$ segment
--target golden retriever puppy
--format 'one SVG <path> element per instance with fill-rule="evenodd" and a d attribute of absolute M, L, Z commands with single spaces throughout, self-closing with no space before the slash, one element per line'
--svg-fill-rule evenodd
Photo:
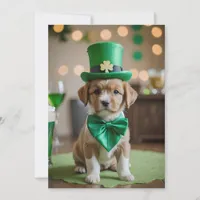
<path fill-rule="evenodd" d="M 98 183 L 100 180 L 100 170 L 109 170 L 116 171 L 120 179 L 126 181 L 134 181 L 134 176 L 130 173 L 129 158 L 130 151 L 129 136 L 129 128 L 127 128 L 123 136 L 119 140 L 117 144 L 109 151 L 104 148 L 93 136 L 90 131 L 87 124 L 87 118 L 78 138 L 73 147 L 73 156 L 75 163 L 75 172 L 80 173 L 87 173 L 85 181 L 88 183 Z M 135 101 L 138 95 L 136 91 L 126 82 L 119 79 L 103 79 L 99 80 L 94 80 L 90 81 L 80 88 L 78 92 L 79 97 L 82 102 L 89 107 L 88 115 L 94 115 L 99 117 L 105 122 L 111 122 L 116 119 L 121 115 L 125 118 L 123 112 L 125 108 L 129 108 Z"/>

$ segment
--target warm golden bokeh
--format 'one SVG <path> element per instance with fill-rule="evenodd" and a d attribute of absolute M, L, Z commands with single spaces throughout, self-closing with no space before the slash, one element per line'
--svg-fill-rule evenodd
<path fill-rule="evenodd" d="M 128 35 L 128 28 L 124 26 L 119 26 L 117 30 L 117 31 L 119 35 L 119 36 L 124 37 Z"/>
<path fill-rule="evenodd" d="M 112 35 L 110 31 L 107 29 L 105 29 L 100 32 L 100 36 L 102 40 L 109 40 L 110 39 Z"/>
<path fill-rule="evenodd" d="M 162 32 L 161 28 L 157 27 L 153 27 L 151 31 L 152 35 L 157 38 L 161 37 L 162 36 Z"/>
<path fill-rule="evenodd" d="M 154 44 L 152 47 L 152 52 L 156 55 L 161 55 L 162 53 L 162 47 L 158 44 Z"/>
<path fill-rule="evenodd" d="M 73 32 L 72 35 L 72 39 L 75 41 L 80 41 L 82 39 L 83 35 L 83 33 L 79 30 L 77 30 Z"/>
<path fill-rule="evenodd" d="M 63 76 L 67 74 L 68 72 L 68 67 L 65 65 L 63 65 L 59 67 L 58 72 L 59 74 Z"/>
<path fill-rule="evenodd" d="M 59 33 L 63 31 L 64 29 L 64 25 L 55 25 L 54 24 L 53 29 L 56 33 Z"/>
<path fill-rule="evenodd" d="M 85 70 L 84 66 L 80 65 L 76 65 L 74 68 L 74 73 L 78 76 L 80 76 L 81 73 L 85 71 Z"/>
<path fill-rule="evenodd" d="M 139 78 L 143 81 L 147 81 L 149 78 L 148 72 L 145 70 L 143 70 L 139 72 Z"/>

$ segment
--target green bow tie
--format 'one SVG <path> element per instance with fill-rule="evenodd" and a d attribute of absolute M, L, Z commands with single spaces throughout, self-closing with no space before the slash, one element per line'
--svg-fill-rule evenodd
<path fill-rule="evenodd" d="M 124 136 L 126 132 L 128 125 L 128 119 L 123 117 L 122 113 L 118 118 L 112 121 L 107 122 L 103 120 L 99 117 L 95 115 L 89 115 L 87 121 L 87 125 L 89 130 L 92 135 L 108 152 L 118 143 L 122 136 Z"/>

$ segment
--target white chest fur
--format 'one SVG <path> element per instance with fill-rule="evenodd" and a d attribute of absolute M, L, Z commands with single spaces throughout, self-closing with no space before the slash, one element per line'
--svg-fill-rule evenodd
<path fill-rule="evenodd" d="M 98 159 L 100 164 L 104 164 L 104 165 L 109 163 L 110 161 L 111 163 L 111 160 L 115 151 L 117 148 L 117 146 L 115 147 L 109 152 L 108 152 L 102 147 L 100 147 L 99 156 L 99 158 Z"/>

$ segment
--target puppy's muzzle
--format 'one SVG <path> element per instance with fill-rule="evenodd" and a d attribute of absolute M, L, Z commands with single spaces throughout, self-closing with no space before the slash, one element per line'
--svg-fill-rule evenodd
<path fill-rule="evenodd" d="M 101 102 L 104 107 L 108 107 L 109 103 L 108 101 L 101 101 Z"/>

